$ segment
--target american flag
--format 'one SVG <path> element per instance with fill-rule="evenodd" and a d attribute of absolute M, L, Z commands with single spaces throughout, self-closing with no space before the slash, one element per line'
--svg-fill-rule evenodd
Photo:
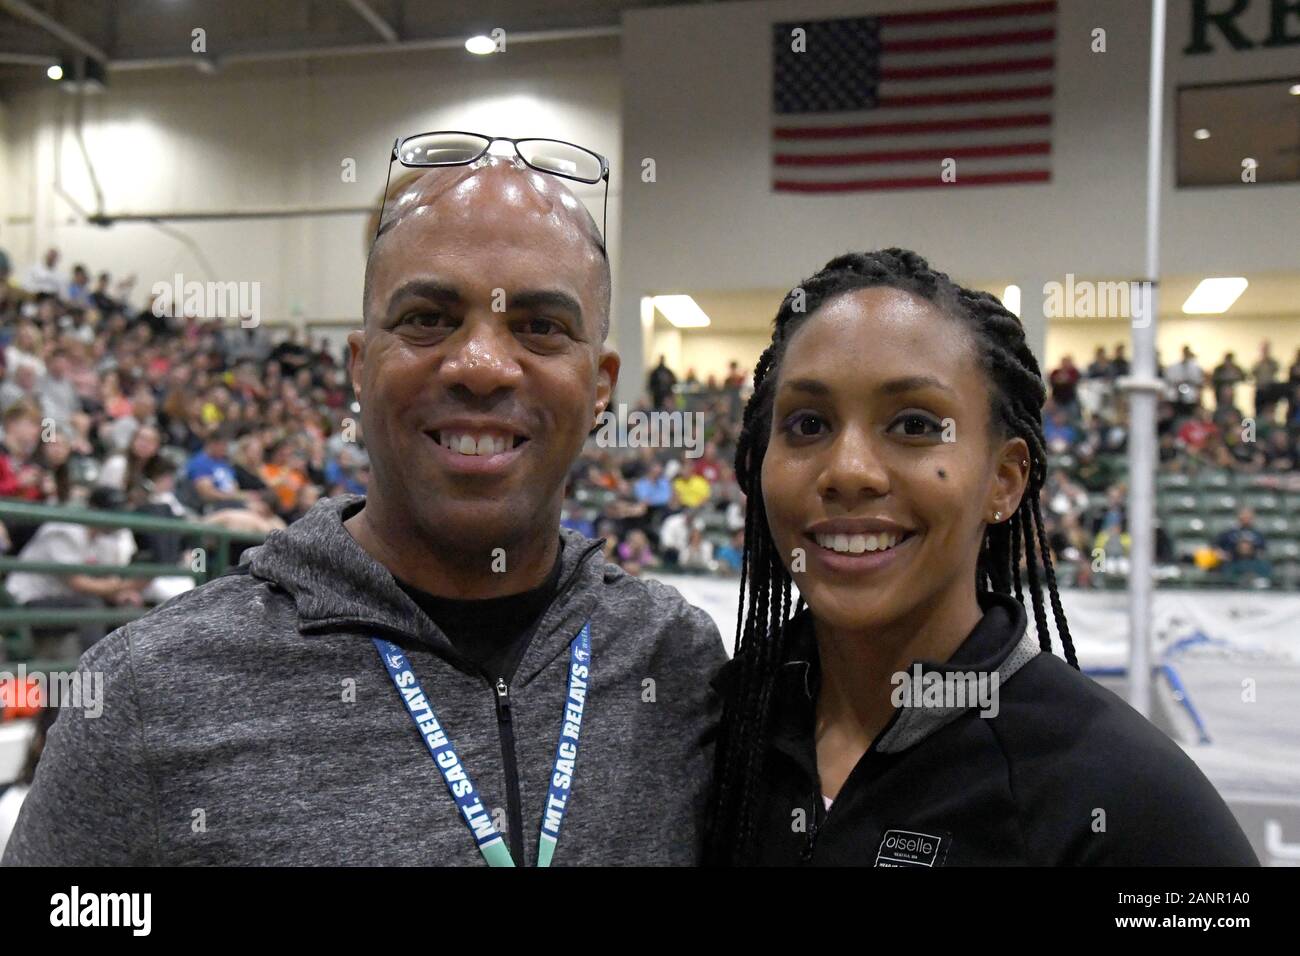
<path fill-rule="evenodd" d="M 952 186 L 974 186 L 1048 182 L 1051 178 L 1051 140 L 1056 2 L 1047 0 L 862 17 L 774 23 L 773 28 L 773 187 L 776 192 L 828 193 Z M 942 162 L 955 159 L 955 181 L 941 179 Z M 804 50 L 796 50 L 796 28 L 804 30 Z"/>

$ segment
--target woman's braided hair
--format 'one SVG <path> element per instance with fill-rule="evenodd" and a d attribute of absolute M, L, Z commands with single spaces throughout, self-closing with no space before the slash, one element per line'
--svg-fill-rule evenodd
<path fill-rule="evenodd" d="M 824 303 L 847 292 L 875 286 L 894 287 L 930 301 L 969 328 L 989 382 L 992 426 L 1005 438 L 1020 437 L 1029 448 L 1029 480 L 1021 501 L 1009 520 L 988 526 L 979 557 L 976 588 L 1025 600 L 1020 567 L 1023 563 L 1041 649 L 1052 652 L 1044 592 L 1045 587 L 1067 662 L 1079 667 L 1060 599 L 1039 500 L 1048 469 L 1041 414 L 1046 391 L 1040 368 L 1028 346 L 1021 323 L 993 295 L 960 287 L 913 251 L 891 248 L 874 252 L 842 254 L 787 294 L 775 319 L 772 342 L 762 354 L 754 371 L 754 391 L 744 410 L 735 463 L 737 481 L 747 497 L 736 648 L 737 672 L 727 691 L 717 754 L 709 833 L 709 859 L 718 864 L 753 862 L 755 820 L 761 808 L 761 782 L 775 675 L 786 654 L 786 624 L 802 606 L 791 608 L 792 581 L 778 553 L 767 522 L 760 477 L 770 433 L 776 376 L 792 334 Z"/>

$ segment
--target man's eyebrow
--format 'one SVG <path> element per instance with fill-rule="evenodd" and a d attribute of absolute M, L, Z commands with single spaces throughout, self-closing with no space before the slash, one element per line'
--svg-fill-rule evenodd
<path fill-rule="evenodd" d="M 930 387 L 956 394 L 952 388 L 940 380 L 931 376 L 909 376 L 889 380 L 876 387 L 876 392 L 886 395 L 895 395 Z M 818 396 L 830 395 L 831 387 L 818 379 L 802 378 L 787 381 L 784 385 L 785 389 L 799 391 Z"/>
<path fill-rule="evenodd" d="M 583 319 L 583 311 L 580 302 L 570 294 L 557 290 L 527 290 L 507 295 L 507 309 L 526 309 L 539 310 L 550 308 L 568 312 L 579 322 Z"/>
<path fill-rule="evenodd" d="M 426 279 L 413 279 L 404 283 L 393 291 L 388 298 L 388 304 L 390 308 L 394 302 L 407 297 L 418 297 L 444 304 L 458 304 L 463 300 L 459 291 L 454 286 L 436 280 Z"/>

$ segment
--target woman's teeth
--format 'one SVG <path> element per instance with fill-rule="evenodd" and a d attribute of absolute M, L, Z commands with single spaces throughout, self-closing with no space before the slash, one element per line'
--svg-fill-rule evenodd
<path fill-rule="evenodd" d="M 512 439 L 502 435 L 486 433 L 459 433 L 447 431 L 439 434 L 439 441 L 442 446 L 450 451 L 469 456 L 488 456 L 502 453 L 513 446 Z"/>
<path fill-rule="evenodd" d="M 821 547 L 840 553 L 857 554 L 887 550 L 895 547 L 899 540 L 899 536 L 891 533 L 881 533 L 879 534 L 815 534 L 814 538 Z"/>

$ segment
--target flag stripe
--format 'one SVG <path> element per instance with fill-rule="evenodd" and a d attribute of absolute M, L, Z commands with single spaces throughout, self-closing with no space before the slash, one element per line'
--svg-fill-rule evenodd
<path fill-rule="evenodd" d="M 1038 99 L 1051 97 L 1054 89 L 1050 84 L 1037 86 L 1014 88 L 992 88 L 968 91 L 949 91 L 923 95 L 883 96 L 878 99 L 877 104 L 879 108 L 890 108 L 927 106 L 943 106 L 954 103 L 981 102 Z"/>
<path fill-rule="evenodd" d="M 971 119 L 945 120 L 816 127 L 778 127 L 775 131 L 776 139 L 827 139 L 865 137 L 880 135 L 918 134 L 937 132 L 955 132 L 1022 127 L 1047 126 L 1051 124 L 1051 114 L 1036 114 L 984 117 Z"/>
<path fill-rule="evenodd" d="M 882 68 L 879 72 L 880 80 L 924 80 L 928 79 L 1051 70 L 1054 65 L 1054 58 L 1047 56 L 1032 58 L 995 60 L 986 62 L 937 64 L 932 66 Z"/>
<path fill-rule="evenodd" d="M 1042 2 L 1008 3 L 969 8 L 949 8 L 943 10 L 901 14 L 885 14 L 876 18 L 882 25 L 895 26 L 926 24 L 959 20 L 986 19 L 1010 16 L 1024 16 L 1055 12 L 1056 6 L 1055 0 L 1044 0 Z"/>
<path fill-rule="evenodd" d="M 857 180 L 808 182 L 784 180 L 774 181 L 774 190 L 781 192 L 812 193 L 827 193 L 857 191 L 1010 184 L 1050 181 L 1050 172 L 1046 170 L 1029 170 L 962 176 L 952 182 L 943 182 L 936 176 Z"/>
<path fill-rule="evenodd" d="M 774 163 L 780 166 L 828 166 L 910 161 L 993 157 L 1000 156 L 1033 155 L 1050 154 L 1051 142 L 1029 142 L 997 145 L 903 150 L 883 150 L 847 153 L 805 155 L 787 154 L 775 154 Z"/>
<path fill-rule="evenodd" d="M 1053 40 L 1056 32 L 1051 29 L 1030 31 L 1015 31 L 996 33 L 908 40 L 883 41 L 882 52 L 915 52 L 1026 44 Z"/>

